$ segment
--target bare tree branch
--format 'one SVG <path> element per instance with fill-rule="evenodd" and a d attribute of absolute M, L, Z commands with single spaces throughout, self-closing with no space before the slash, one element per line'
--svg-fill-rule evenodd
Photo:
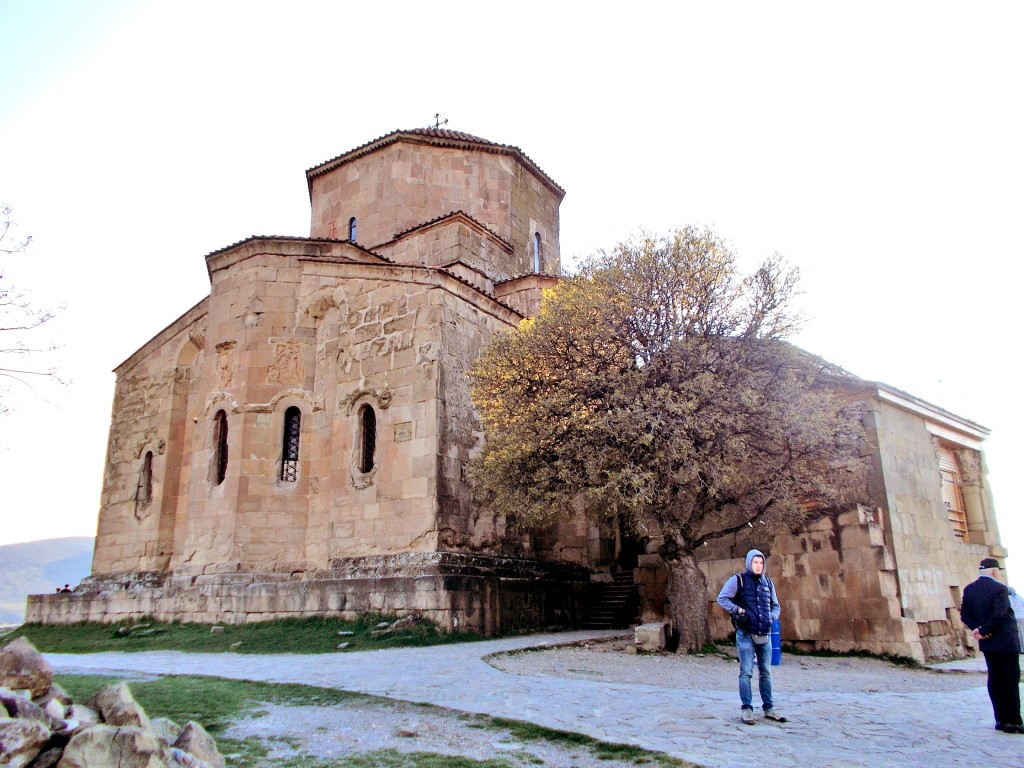
<path fill-rule="evenodd" d="M 57 374 L 55 367 L 10 364 L 15 359 L 30 362 L 37 358 L 57 350 L 57 345 L 30 345 L 23 336 L 39 329 L 55 317 L 55 311 L 47 309 L 41 310 L 32 307 L 25 292 L 5 282 L 5 276 L 0 263 L 0 334 L 3 334 L 0 349 L 0 379 L 15 380 L 35 391 L 22 376 L 48 380 L 61 384 L 67 383 Z M 32 240 L 31 236 L 19 237 L 16 232 L 16 225 L 12 218 L 12 208 L 3 204 L 0 208 L 0 254 L 8 257 L 25 255 Z M 0 413 L 7 412 L 8 408 L 5 398 L 10 389 L 0 384 Z"/>

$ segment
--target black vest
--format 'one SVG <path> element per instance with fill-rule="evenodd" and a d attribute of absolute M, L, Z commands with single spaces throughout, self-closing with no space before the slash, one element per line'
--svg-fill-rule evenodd
<path fill-rule="evenodd" d="M 771 631 L 771 597 L 772 585 L 770 579 L 765 575 L 757 576 L 749 571 L 738 575 L 739 588 L 733 602 L 744 608 L 751 618 L 751 623 L 747 633 L 757 635 L 768 635 Z"/>

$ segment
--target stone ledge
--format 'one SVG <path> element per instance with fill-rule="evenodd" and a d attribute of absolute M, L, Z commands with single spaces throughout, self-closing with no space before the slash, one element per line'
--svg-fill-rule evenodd
<path fill-rule="evenodd" d="M 586 570 L 578 567 L 551 566 L 537 561 L 439 553 L 411 553 L 407 555 L 360 558 L 337 563 L 331 572 L 297 574 L 293 579 L 281 582 L 279 574 L 264 580 L 265 573 L 227 573 L 196 576 L 189 580 L 168 579 L 156 586 L 157 580 L 134 578 L 130 573 L 83 582 L 73 594 L 29 595 L 25 622 L 60 625 L 85 621 L 109 623 L 142 619 L 204 623 L 244 623 L 296 617 L 331 616 L 349 619 L 367 611 L 428 618 L 446 630 L 475 631 L 482 634 L 558 626 L 571 627 L 579 625 L 591 588 Z"/>

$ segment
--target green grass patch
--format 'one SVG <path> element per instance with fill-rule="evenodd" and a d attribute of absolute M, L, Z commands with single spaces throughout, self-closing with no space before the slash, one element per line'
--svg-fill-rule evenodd
<path fill-rule="evenodd" d="M 261 703 L 293 705 L 335 705 L 358 700 L 369 700 L 374 697 L 346 691 L 294 684 L 277 684 L 199 676 L 168 676 L 155 679 L 125 679 L 136 700 L 151 718 L 166 717 L 182 725 L 190 719 L 199 722 L 214 736 L 220 734 L 234 721 L 258 708 Z M 75 701 L 85 702 L 92 698 L 100 689 L 125 678 L 95 675 L 57 675 L 56 679 Z"/>
<path fill-rule="evenodd" d="M 230 768 L 254 768 L 267 765 L 266 758 L 271 745 L 257 739 L 236 740 L 224 737 L 223 733 L 235 721 L 256 712 L 263 703 L 291 705 L 337 705 L 356 700 L 371 700 L 375 697 L 340 690 L 293 684 L 277 684 L 198 676 L 168 676 L 155 679 L 126 679 L 133 696 L 151 718 L 166 717 L 181 725 L 190 720 L 198 721 L 215 739 Z M 75 702 L 87 702 L 101 689 L 124 678 L 115 676 L 89 675 L 58 675 L 54 677 Z M 296 762 L 292 768 L 343 765 L 308 758 L 314 762 Z M 274 766 L 285 764 L 274 760 Z"/>
<path fill-rule="evenodd" d="M 690 651 L 688 655 L 715 655 L 719 656 L 724 655 L 723 652 L 715 642 L 706 642 L 700 649 Z"/>
<path fill-rule="evenodd" d="M 160 650 L 176 650 L 188 652 L 230 652 L 256 654 L 279 653 L 335 653 L 398 647 L 424 646 L 481 640 L 481 635 L 444 632 L 431 622 L 424 620 L 389 633 L 374 635 L 383 623 L 393 621 L 394 617 L 367 613 L 354 621 L 320 617 L 291 619 L 223 626 L 223 631 L 212 632 L 210 624 L 143 621 L 114 624 L 83 623 L 59 626 L 23 625 L 3 639 L 25 636 L 41 651 L 52 653 L 130 652 Z M 342 643 L 349 643 L 344 649 L 337 648 Z"/>
<path fill-rule="evenodd" d="M 265 768 L 271 764 L 268 756 L 273 743 L 256 739 L 237 740 L 225 738 L 223 734 L 232 723 L 258 711 L 263 703 L 287 705 L 340 705 L 357 702 L 388 702 L 385 698 L 307 685 L 266 683 L 199 676 L 169 676 L 152 679 L 115 676 L 59 674 L 55 679 L 76 702 L 87 702 L 102 688 L 122 680 L 127 682 L 135 698 L 151 718 L 166 717 L 182 725 L 189 720 L 199 722 L 215 739 L 230 768 Z M 466 714 L 458 717 L 468 727 L 500 731 L 519 741 L 542 741 L 587 753 L 595 760 L 612 760 L 677 768 L 696 768 L 695 764 L 635 746 L 605 742 L 580 734 L 552 729 L 516 720 Z M 316 758 L 302 753 L 272 760 L 273 768 L 515 768 L 515 764 L 504 758 L 477 759 L 429 752 L 403 752 L 385 749 L 331 759 Z M 543 766 L 543 760 L 532 758 L 528 762 Z M 430 705 L 421 705 L 428 709 L 438 709 Z"/>

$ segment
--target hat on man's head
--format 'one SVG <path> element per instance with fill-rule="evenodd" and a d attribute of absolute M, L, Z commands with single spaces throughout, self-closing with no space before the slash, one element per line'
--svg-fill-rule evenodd
<path fill-rule="evenodd" d="M 1001 568 L 997 560 L 993 558 L 984 558 L 981 562 L 979 566 L 979 570 L 985 570 L 994 568 L 997 569 L 1001 569 Z"/>

